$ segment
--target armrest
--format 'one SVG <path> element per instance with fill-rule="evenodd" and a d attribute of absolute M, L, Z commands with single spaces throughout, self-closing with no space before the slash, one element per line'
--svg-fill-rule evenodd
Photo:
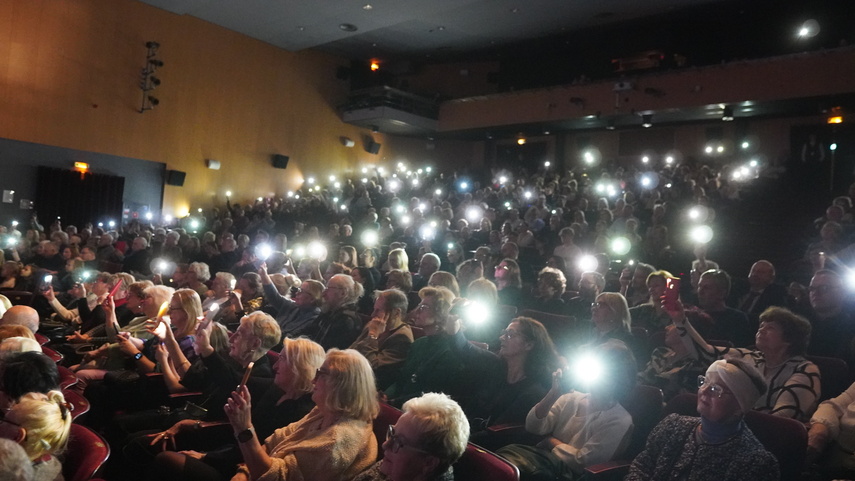
<path fill-rule="evenodd" d="M 625 477 L 629 470 L 631 460 L 615 460 L 590 466 L 585 469 L 586 479 L 594 480 L 598 481 L 621 480 Z"/>
<path fill-rule="evenodd" d="M 489 432 L 498 434 L 499 433 L 505 434 L 506 433 L 513 433 L 525 430 L 524 426 L 519 424 L 499 424 L 497 425 L 489 426 L 486 428 Z"/>

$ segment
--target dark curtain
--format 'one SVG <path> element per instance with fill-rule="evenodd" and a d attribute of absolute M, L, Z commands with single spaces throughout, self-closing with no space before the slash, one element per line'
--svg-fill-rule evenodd
<path fill-rule="evenodd" d="M 80 227 L 87 222 L 92 222 L 95 226 L 99 222 L 105 222 L 112 220 L 121 223 L 125 177 L 91 173 L 83 173 L 76 171 L 38 166 L 38 181 L 34 209 L 43 225 L 48 226 L 55 218 L 60 217 L 63 225 L 73 224 Z"/>

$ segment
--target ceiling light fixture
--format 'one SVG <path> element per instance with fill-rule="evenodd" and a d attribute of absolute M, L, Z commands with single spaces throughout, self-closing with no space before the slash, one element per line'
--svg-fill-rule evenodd
<path fill-rule="evenodd" d="M 652 127 L 653 123 L 652 121 L 653 115 L 651 114 L 643 114 L 642 117 L 642 125 L 644 128 L 648 128 Z"/>
<path fill-rule="evenodd" d="M 370 4 L 364 4 L 362 8 L 367 11 L 374 9 L 372 8 L 374 7 Z"/>
<path fill-rule="evenodd" d="M 347 23 L 343 23 L 339 25 L 340 29 L 347 32 L 354 32 L 358 30 L 358 29 L 355 25 Z"/>
<path fill-rule="evenodd" d="M 722 119 L 721 117 L 722 121 L 733 121 L 734 119 L 734 113 L 732 107 L 727 106 L 723 108 Z"/>

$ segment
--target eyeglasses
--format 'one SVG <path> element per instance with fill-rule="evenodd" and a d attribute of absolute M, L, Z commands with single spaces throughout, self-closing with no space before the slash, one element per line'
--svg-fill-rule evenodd
<path fill-rule="evenodd" d="M 522 336 L 523 335 L 519 332 L 514 330 L 507 329 L 503 329 L 505 330 L 502 330 L 499 337 L 502 338 L 512 339 L 515 338 Z"/>
<path fill-rule="evenodd" d="M 699 392 L 703 390 L 708 389 L 712 395 L 713 395 L 717 398 L 721 398 L 724 395 L 733 395 L 733 393 L 725 391 L 723 387 L 718 384 L 710 382 L 707 377 L 703 375 L 698 376 L 697 384 Z"/>
<path fill-rule="evenodd" d="M 183 307 L 180 306 L 176 307 L 169 306 L 168 311 L 166 312 L 171 312 L 177 310 L 183 310 Z"/>
<path fill-rule="evenodd" d="M 423 304 L 419 304 L 415 310 L 421 311 L 422 310 L 433 310 L 433 307 L 430 305 L 422 303 Z"/>
<path fill-rule="evenodd" d="M 431 453 L 421 449 L 411 446 L 404 444 L 402 440 L 398 436 L 395 432 L 394 425 L 389 425 L 386 436 L 386 440 L 389 444 L 390 450 L 393 453 L 398 453 L 401 448 L 406 448 L 421 453 L 430 455 Z"/>
<path fill-rule="evenodd" d="M 611 308 L 609 305 L 603 302 L 595 302 L 591 304 L 592 309 L 593 308 L 601 308 L 605 307 L 606 308 Z"/>
<path fill-rule="evenodd" d="M 330 371 L 328 369 L 318 368 L 316 371 L 315 377 L 316 379 L 320 377 L 321 376 L 326 376 L 330 375 Z"/>
<path fill-rule="evenodd" d="M 808 289 L 809 292 L 822 293 L 827 293 L 832 291 L 836 291 L 839 287 L 835 286 L 819 285 L 821 286 L 810 286 Z"/>

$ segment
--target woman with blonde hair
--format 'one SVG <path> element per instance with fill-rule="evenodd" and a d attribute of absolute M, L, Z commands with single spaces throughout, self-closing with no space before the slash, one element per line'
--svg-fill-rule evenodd
<path fill-rule="evenodd" d="M 377 458 L 377 443 L 373 432 L 372 423 L 379 411 L 373 372 L 367 360 L 358 351 L 330 349 L 322 366 L 316 371 L 312 398 L 317 405 L 310 413 L 300 420 L 276 431 L 262 443 L 256 434 L 251 417 L 251 402 L 249 391 L 244 387 L 233 393 L 225 409 L 236 435 L 245 463 L 239 467 L 238 473 L 232 480 L 251 479 L 257 481 L 308 479 L 318 481 L 350 479 L 370 466 Z"/>
<path fill-rule="evenodd" d="M 460 289 L 457 280 L 453 274 L 443 271 L 437 271 L 431 275 L 428 281 L 428 286 L 435 287 L 444 287 L 448 289 L 453 293 L 455 297 L 460 297 Z"/>
<path fill-rule="evenodd" d="M 407 254 L 405 250 L 401 248 L 397 248 L 390 251 L 387 257 L 388 266 L 388 270 L 392 270 L 397 269 L 405 271 L 409 271 L 409 259 Z"/>
<path fill-rule="evenodd" d="M 267 438 L 277 429 L 298 421 L 310 412 L 316 406 L 312 399 L 313 379 L 326 358 L 322 347 L 313 341 L 303 337 L 295 339 L 286 338 L 276 364 L 276 373 L 271 387 L 267 389 L 252 409 L 254 416 L 254 427 L 259 438 Z M 231 471 L 242 459 L 238 444 L 233 443 L 205 453 L 193 451 L 175 452 L 170 451 L 160 454 L 155 461 L 155 469 L 150 479 L 164 479 L 205 480 L 226 479 L 223 474 Z M 195 428 L 196 420 L 183 420 L 154 438 L 153 443 L 163 441 L 168 444 L 178 434 Z M 192 445 L 181 447 L 192 449 Z"/>
<path fill-rule="evenodd" d="M 0 437 L 12 440 L 20 444 L 33 464 L 35 475 L 34 480 L 63 480 L 61 462 L 54 456 L 62 453 L 68 442 L 72 419 L 69 405 L 60 391 L 51 391 L 46 394 L 36 393 L 25 394 L 8 410 L 0 421 Z"/>

